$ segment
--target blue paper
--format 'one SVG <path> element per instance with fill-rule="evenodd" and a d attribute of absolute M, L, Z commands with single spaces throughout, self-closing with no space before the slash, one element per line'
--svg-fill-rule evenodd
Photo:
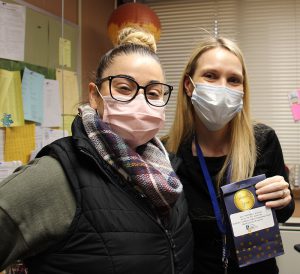
<path fill-rule="evenodd" d="M 38 73 L 25 68 L 23 75 L 22 82 L 22 95 L 23 99 L 24 119 L 27 120 L 39 123 L 43 123 L 43 97 L 44 79 L 45 79 L 44 75 Z"/>

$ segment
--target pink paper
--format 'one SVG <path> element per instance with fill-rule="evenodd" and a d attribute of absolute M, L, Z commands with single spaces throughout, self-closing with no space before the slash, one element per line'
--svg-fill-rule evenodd
<path fill-rule="evenodd" d="M 293 116 L 294 120 L 296 121 L 300 120 L 300 104 L 293 104 L 291 105 L 291 109 Z M 299 91 L 298 92 L 299 94 Z M 300 95 L 299 96 L 300 98 Z"/>

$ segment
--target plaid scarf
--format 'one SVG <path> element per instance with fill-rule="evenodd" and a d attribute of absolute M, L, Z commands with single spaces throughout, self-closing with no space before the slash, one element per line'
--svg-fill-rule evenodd
<path fill-rule="evenodd" d="M 155 137 L 147 143 L 138 147 L 135 151 L 128 146 L 123 139 L 111 130 L 108 124 L 104 123 L 99 117 L 95 110 L 88 105 L 84 105 L 79 108 L 82 118 L 84 127 L 87 134 L 100 156 L 110 165 L 120 173 L 124 178 L 135 186 L 141 192 L 148 197 L 157 210 L 159 214 L 166 215 L 174 204 L 182 191 L 182 185 L 172 168 L 166 151 L 159 139 Z"/>

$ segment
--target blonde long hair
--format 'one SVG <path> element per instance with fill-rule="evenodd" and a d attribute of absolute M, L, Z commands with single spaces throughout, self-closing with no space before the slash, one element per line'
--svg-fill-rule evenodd
<path fill-rule="evenodd" d="M 194 118 L 195 113 L 190 99 L 185 92 L 184 82 L 187 75 L 193 76 L 195 72 L 198 60 L 201 55 L 208 50 L 220 47 L 225 49 L 237 56 L 242 65 L 244 81 L 243 84 L 244 95 L 243 102 L 243 110 L 234 118 L 230 121 L 230 148 L 224 164 L 218 175 L 217 181 L 220 184 L 228 166 L 230 167 L 231 182 L 238 181 L 252 176 L 256 160 L 256 147 L 253 126 L 250 115 L 250 104 L 248 80 L 243 56 L 237 45 L 232 41 L 228 39 L 220 37 L 217 38 L 209 37 L 196 48 L 192 54 L 182 74 L 178 89 L 177 104 L 174 122 L 168 134 L 164 139 L 166 147 L 169 152 L 177 153 L 179 146 L 186 138 L 190 138 L 194 132 L 195 125 Z"/>

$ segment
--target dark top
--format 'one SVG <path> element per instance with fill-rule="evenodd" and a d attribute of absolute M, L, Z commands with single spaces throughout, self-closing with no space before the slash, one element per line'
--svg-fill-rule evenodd
<path fill-rule="evenodd" d="M 197 156 L 193 156 L 191 151 L 192 137 L 183 143 L 177 155 L 183 160 L 177 172 L 183 184 L 189 208 L 189 213 L 193 228 L 195 241 L 194 262 L 194 273 L 210 274 L 225 273 L 221 261 L 222 255 L 222 238 L 217 226 L 215 217 L 209 194 L 202 173 Z M 284 176 L 285 180 L 288 180 L 285 169 L 281 147 L 277 137 L 273 129 L 264 125 L 260 124 L 255 126 L 255 135 L 258 152 L 258 156 L 253 176 L 265 173 L 268 178 L 275 175 Z M 278 269 L 276 265 L 275 259 L 272 259 L 246 267 L 239 268 L 234 260 L 230 258 L 228 272 L 236 274 L 241 273 L 278 273 Z M 216 189 L 216 182 L 215 177 L 220 170 L 225 160 L 225 156 L 221 157 L 205 157 L 206 164 Z M 276 210 L 276 215 L 279 222 L 284 222 L 292 215 L 294 208 L 294 200 L 288 206 L 280 210 Z"/>
<path fill-rule="evenodd" d="M 183 193 L 179 197 L 171 211 L 167 222 L 161 223 L 149 200 L 138 192 L 117 172 L 100 157 L 84 131 L 81 118 L 77 116 L 73 123 L 72 130 L 73 136 L 61 139 L 43 148 L 38 157 L 50 155 L 56 158 L 62 166 L 68 179 L 76 201 L 76 212 L 68 231 L 56 245 L 40 254 L 27 258 L 26 262 L 30 273 L 80 274 L 91 273 L 111 274 L 126 273 L 188 274 L 192 272 L 192 258 L 193 242 L 192 231 L 188 216 L 187 206 Z"/>

